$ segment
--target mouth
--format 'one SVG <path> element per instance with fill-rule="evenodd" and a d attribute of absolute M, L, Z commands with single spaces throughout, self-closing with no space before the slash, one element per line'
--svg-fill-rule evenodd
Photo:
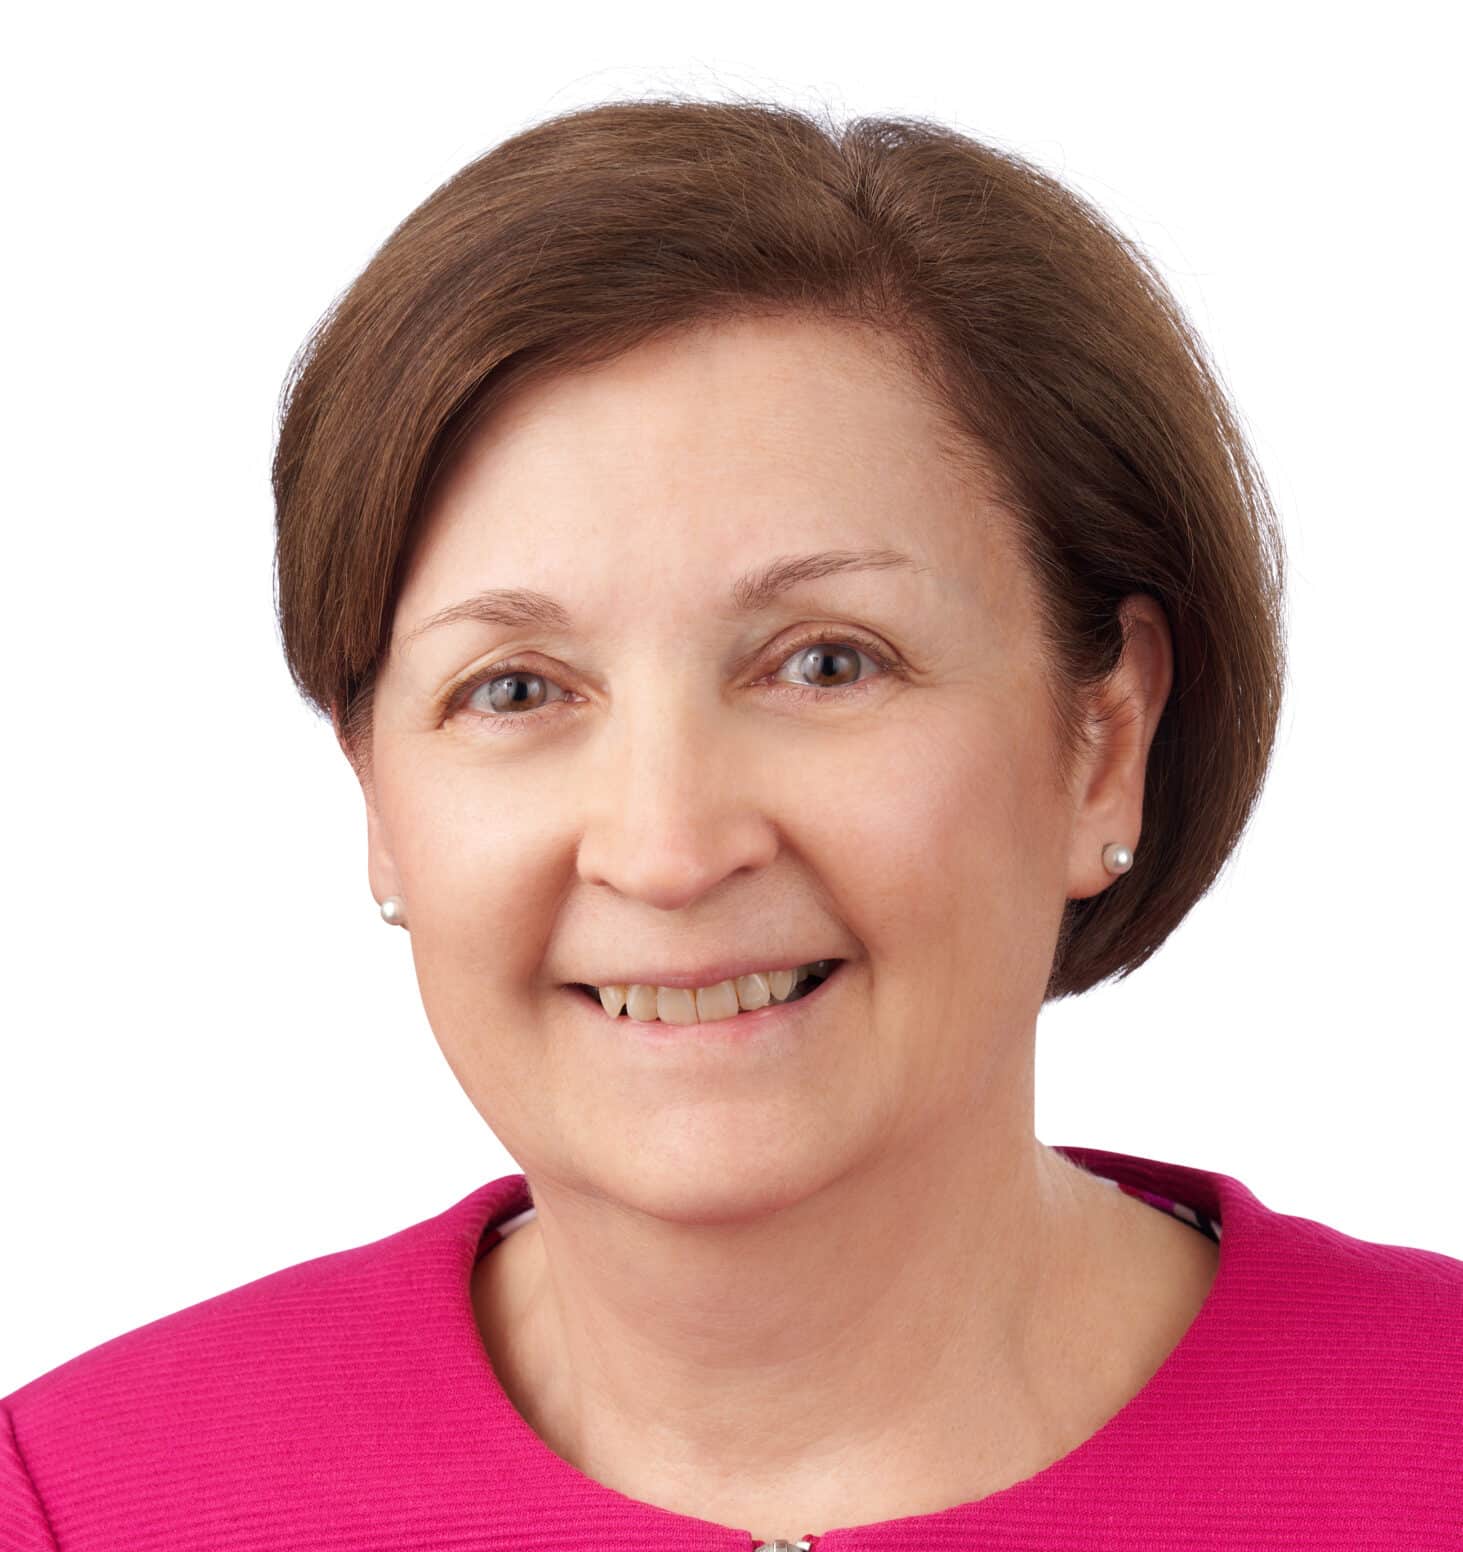
<path fill-rule="evenodd" d="M 597 986 L 571 982 L 564 988 L 587 1006 L 601 1020 L 631 1025 L 638 1032 L 661 1038 L 684 1038 L 697 1035 L 747 1033 L 767 1023 L 779 1021 L 784 1012 L 797 1004 L 821 998 L 830 984 L 838 980 L 847 960 L 833 959 L 822 962 L 829 966 L 825 974 L 810 972 L 783 1001 L 770 1003 L 758 1009 L 740 1009 L 730 1017 L 686 1024 L 680 1024 L 654 1019 L 632 1019 L 627 1009 L 612 1017 L 603 1007 Z"/>

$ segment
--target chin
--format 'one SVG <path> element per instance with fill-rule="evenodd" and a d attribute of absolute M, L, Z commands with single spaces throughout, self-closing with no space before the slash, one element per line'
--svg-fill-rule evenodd
<path fill-rule="evenodd" d="M 789 1134 L 787 1116 L 767 1114 L 761 1126 L 734 1106 L 722 1119 L 704 1112 L 693 1117 L 666 1115 L 640 1128 L 632 1145 L 617 1137 L 606 1138 L 597 1160 L 580 1153 L 577 1164 L 580 1189 L 668 1223 L 708 1226 L 758 1222 L 817 1194 L 847 1167 L 810 1128 L 800 1139 Z"/>

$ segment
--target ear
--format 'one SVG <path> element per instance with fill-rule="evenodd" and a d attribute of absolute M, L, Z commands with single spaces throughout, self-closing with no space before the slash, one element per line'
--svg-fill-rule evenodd
<path fill-rule="evenodd" d="M 1171 635 L 1166 615 L 1156 600 L 1145 594 L 1132 594 L 1120 604 L 1125 640 L 1123 656 L 1098 693 L 1089 725 L 1091 750 L 1074 791 L 1075 808 L 1068 864 L 1067 899 L 1082 899 L 1100 893 L 1120 876 L 1109 873 L 1102 860 L 1103 847 L 1114 841 L 1138 855 L 1148 754 L 1172 685 L 1173 661 Z"/>
<path fill-rule="evenodd" d="M 379 904 L 389 897 L 403 895 L 399 877 L 377 806 L 375 785 L 368 767 L 345 737 L 338 704 L 332 702 L 331 719 L 337 741 L 359 782 L 365 803 L 367 824 L 368 882 L 373 896 Z"/>

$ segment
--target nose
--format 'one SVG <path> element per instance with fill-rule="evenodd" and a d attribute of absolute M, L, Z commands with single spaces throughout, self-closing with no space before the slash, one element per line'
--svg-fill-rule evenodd
<path fill-rule="evenodd" d="M 775 857 L 779 844 L 776 818 L 769 808 L 778 774 L 765 744 L 768 731 L 737 723 L 713 697 L 686 689 L 668 698 L 662 674 L 655 700 L 609 713 L 597 733 L 598 745 L 586 768 L 590 779 L 577 855 L 578 876 L 585 882 L 608 885 L 620 894 L 666 911 L 683 909 L 738 870 L 764 867 Z"/>

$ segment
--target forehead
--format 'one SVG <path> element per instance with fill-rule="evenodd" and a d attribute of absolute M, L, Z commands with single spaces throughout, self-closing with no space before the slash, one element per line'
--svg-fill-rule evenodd
<path fill-rule="evenodd" d="M 890 342 L 847 326 L 806 320 L 754 319 L 701 327 L 635 348 L 608 364 L 526 384 L 498 405 L 442 471 L 422 523 L 399 604 L 396 634 L 460 597 L 466 586 L 524 585 L 583 598 L 611 566 L 630 586 L 668 586 L 703 607 L 712 590 L 761 560 L 798 550 L 881 547 L 905 551 L 940 586 L 990 576 L 1003 563 L 993 530 L 1002 522 L 977 479 L 939 454 L 940 421 Z"/>

